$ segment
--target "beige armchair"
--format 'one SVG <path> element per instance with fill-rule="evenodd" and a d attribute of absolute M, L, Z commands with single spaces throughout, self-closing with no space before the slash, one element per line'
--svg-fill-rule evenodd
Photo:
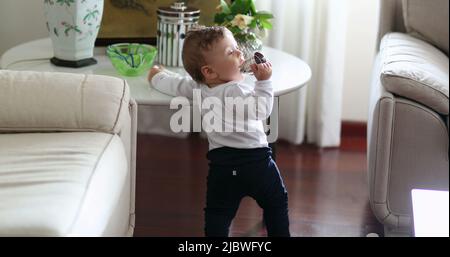
<path fill-rule="evenodd" d="M 128 86 L 124 80 L 105 76 L 42 72 L 16 71 L 0 70 L 0 236 L 132 236 L 134 227 L 136 132 L 136 121 L 137 107 L 134 101 L 130 99 Z"/>
<path fill-rule="evenodd" d="M 449 76 L 448 41 L 449 33 L 448 20 L 449 0 L 382 0 L 380 7 L 379 50 L 375 61 L 371 86 L 368 131 L 368 179 L 370 194 L 370 204 L 375 215 L 385 228 L 385 235 L 413 236 L 413 222 L 411 192 L 413 188 L 444 190 L 449 189 L 449 139 L 448 135 L 449 95 Z"/>

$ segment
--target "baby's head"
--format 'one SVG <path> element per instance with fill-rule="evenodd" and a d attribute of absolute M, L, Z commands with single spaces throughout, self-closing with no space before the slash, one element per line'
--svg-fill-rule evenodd
<path fill-rule="evenodd" d="M 182 56 L 184 67 L 194 80 L 201 83 L 212 84 L 219 84 L 237 80 L 242 80 L 243 77 L 240 71 L 240 67 L 244 62 L 243 53 L 237 48 L 237 44 L 232 34 L 227 28 L 218 26 L 210 27 L 199 26 L 190 30 L 187 34 L 184 42 Z"/>

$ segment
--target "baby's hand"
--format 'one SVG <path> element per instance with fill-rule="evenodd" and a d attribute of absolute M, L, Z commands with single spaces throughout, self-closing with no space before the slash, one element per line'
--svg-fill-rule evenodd
<path fill-rule="evenodd" d="M 157 66 L 159 65 L 154 65 L 149 72 L 148 77 L 148 81 L 151 82 L 152 78 L 158 73 L 162 71 L 163 71 L 163 67 Z"/>
<path fill-rule="evenodd" d="M 253 64 L 251 65 L 251 69 L 254 75 L 258 81 L 270 79 L 272 74 L 272 65 L 271 63 L 267 61 L 267 62 L 259 64 Z"/>

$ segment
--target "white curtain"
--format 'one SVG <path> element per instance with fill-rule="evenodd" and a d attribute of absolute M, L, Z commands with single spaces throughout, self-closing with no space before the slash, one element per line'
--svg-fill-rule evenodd
<path fill-rule="evenodd" d="M 340 142 L 341 116 L 342 96 L 344 79 L 346 31 L 347 25 L 347 0 L 256 0 L 257 9 L 270 11 L 275 15 L 274 28 L 270 31 L 265 43 L 269 46 L 288 52 L 299 57 L 308 63 L 312 70 L 312 80 L 302 89 L 284 96 L 280 97 L 279 138 L 285 139 L 294 144 L 301 144 L 304 140 L 306 134 L 307 143 L 314 143 L 321 147 L 339 146 Z"/>

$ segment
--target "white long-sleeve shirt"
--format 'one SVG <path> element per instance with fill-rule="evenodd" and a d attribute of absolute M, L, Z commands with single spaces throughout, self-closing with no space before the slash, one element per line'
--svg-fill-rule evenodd
<path fill-rule="evenodd" d="M 264 132 L 263 120 L 267 119 L 272 111 L 273 103 L 273 88 L 270 80 L 260 81 L 256 81 L 254 86 L 234 81 L 230 82 L 210 88 L 206 85 L 195 81 L 190 77 L 186 76 L 182 76 L 168 71 L 158 72 L 152 79 L 151 83 L 155 89 L 163 93 L 173 96 L 183 96 L 192 101 L 194 90 L 199 90 L 202 103 L 200 104 L 203 123 L 203 128 L 207 133 L 209 144 L 209 150 L 221 147 L 246 148 L 256 148 L 268 146 L 267 138 Z M 243 116 L 239 109 L 243 110 L 239 107 L 239 100 L 247 101 L 246 111 Z M 215 127 L 208 126 L 208 121 L 214 121 Z M 231 101 L 237 101 L 232 105 L 226 105 Z M 215 106 L 212 104 L 219 104 Z"/>

